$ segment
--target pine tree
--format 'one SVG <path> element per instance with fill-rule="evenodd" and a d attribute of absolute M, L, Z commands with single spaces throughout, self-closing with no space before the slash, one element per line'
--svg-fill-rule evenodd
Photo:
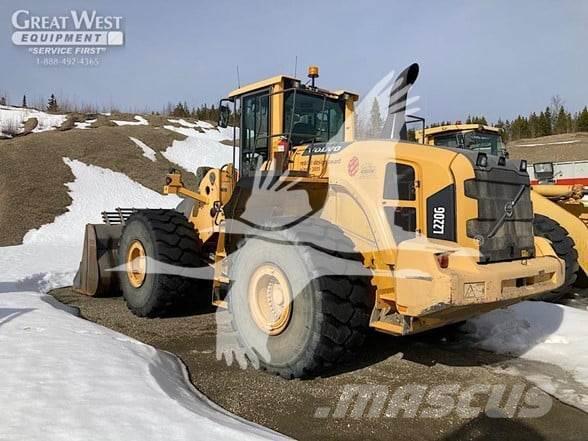
<path fill-rule="evenodd" d="M 476 124 L 487 125 L 487 121 L 485 117 L 483 116 L 474 116 L 472 117 L 468 116 L 468 120 L 466 120 L 466 124 Z"/>
<path fill-rule="evenodd" d="M 180 102 L 179 101 L 171 113 L 172 116 L 177 117 L 184 117 L 189 116 L 188 107 L 187 109 L 187 104 Z"/>
<path fill-rule="evenodd" d="M 546 107 L 544 114 L 543 127 L 543 131 L 544 135 L 542 136 L 547 136 L 552 135 L 553 131 L 552 119 L 552 115 L 551 111 L 549 107 Z"/>
<path fill-rule="evenodd" d="M 28 108 L 27 107 L 26 95 L 23 95 L 22 103 L 22 107 L 24 108 Z"/>
<path fill-rule="evenodd" d="M 503 138 L 506 143 L 512 139 L 512 128 L 511 124 L 509 120 L 506 120 L 502 129 L 503 131 Z"/>
<path fill-rule="evenodd" d="M 6 106 L 6 97 L 2 96 L 1 98 L 0 96 L 0 105 L 5 106 Z"/>
<path fill-rule="evenodd" d="M 381 117 L 379 104 L 377 98 L 374 98 L 370 112 L 369 135 L 372 137 L 379 137 L 382 129 L 382 121 Z"/>
<path fill-rule="evenodd" d="M 47 110 L 49 112 L 57 112 L 58 110 L 58 105 L 57 100 L 54 94 L 51 94 L 51 95 L 48 101 Z"/>
<path fill-rule="evenodd" d="M 567 112 L 566 114 L 566 118 L 567 132 L 570 133 L 574 132 L 575 130 L 574 121 L 571 112 Z"/>
<path fill-rule="evenodd" d="M 578 115 L 576 123 L 576 131 L 581 132 L 588 132 L 588 108 L 585 106 L 582 110 Z"/>
<path fill-rule="evenodd" d="M 540 136 L 540 118 L 535 114 L 537 113 L 533 112 L 529 115 L 528 120 L 528 131 L 529 129 L 528 137 L 535 137 Z"/>
<path fill-rule="evenodd" d="M 219 111 L 216 107 L 215 109 L 215 105 L 213 104 L 210 109 L 209 119 L 207 120 L 212 121 L 218 121 L 219 117 Z"/>
<path fill-rule="evenodd" d="M 567 114 L 563 106 L 561 106 L 557 115 L 555 119 L 555 123 L 553 129 L 554 134 L 563 134 L 568 132 L 568 121 Z"/>
<path fill-rule="evenodd" d="M 511 139 L 514 140 L 531 137 L 530 123 L 530 119 L 528 120 L 520 115 L 511 123 Z"/>

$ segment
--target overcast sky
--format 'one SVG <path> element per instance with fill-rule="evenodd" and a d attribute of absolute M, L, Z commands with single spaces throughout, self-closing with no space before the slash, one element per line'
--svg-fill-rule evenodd
<path fill-rule="evenodd" d="M 0 91 L 7 91 L 13 102 L 20 103 L 23 92 L 33 99 L 53 93 L 79 101 L 138 109 L 148 108 L 161 109 L 167 101 L 187 100 L 192 105 L 215 102 L 237 85 L 236 65 L 239 65 L 242 84 L 280 73 L 293 74 L 295 57 L 298 56 L 298 75 L 305 74 L 306 65 L 317 64 L 321 69 L 320 86 L 366 93 L 384 74 L 393 69 L 398 70 L 415 61 L 421 65 L 421 76 L 412 94 L 420 96 L 421 115 L 430 120 L 461 120 L 468 114 L 484 114 L 494 120 L 545 108 L 553 94 L 559 94 L 572 111 L 588 103 L 588 2 L 531 0 L 517 1 L 380 1 L 258 0 L 236 1 L 220 0 L 152 1 L 127 0 L 79 1 L 55 0 L 50 1 L 3 0 L 0 6 Z M 62 15 L 72 9 L 96 9 L 100 14 L 124 16 L 125 47 L 110 49 L 99 67 L 38 67 L 26 48 L 12 45 L 11 15 L 16 9 L 28 9 L 34 15 Z"/>

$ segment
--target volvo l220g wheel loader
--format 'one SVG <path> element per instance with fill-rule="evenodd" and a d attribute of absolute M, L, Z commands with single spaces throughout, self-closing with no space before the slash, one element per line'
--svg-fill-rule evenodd
<path fill-rule="evenodd" d="M 536 297 L 537 300 L 556 301 L 576 288 L 584 288 L 588 286 L 588 209 L 581 201 L 584 189 L 566 185 L 559 185 L 554 182 L 552 164 L 548 163 L 534 164 L 535 177 L 540 181 L 531 187 L 531 200 L 535 214 L 534 221 L 534 231 L 536 235 L 548 239 L 559 257 L 564 260 L 566 265 L 565 280 L 562 286 L 552 291 Z M 499 128 L 478 124 L 454 124 L 425 129 L 416 132 L 416 140 L 425 144 L 467 149 L 488 155 L 493 155 L 505 158 L 507 154 L 506 148 L 502 140 L 502 133 Z"/>
<path fill-rule="evenodd" d="M 476 152 L 424 146 L 406 141 L 405 108 L 407 93 L 419 74 L 415 63 L 400 74 L 392 86 L 389 111 L 380 141 L 355 139 L 354 105 L 359 96 L 346 91 L 328 91 L 315 86 L 318 68 L 309 68 L 310 85 L 288 76 L 278 76 L 239 88 L 221 101 L 221 126 L 226 126 L 232 106 L 239 118 L 239 137 L 235 136 L 234 162 L 223 167 L 207 169 L 195 189 L 175 170 L 168 174 L 164 192 L 185 198 L 177 210 L 132 210 L 104 214 L 109 225 L 90 225 L 75 289 L 93 295 L 120 287 L 130 309 L 139 316 L 160 316 L 184 298 L 203 298 L 228 311 L 228 325 L 250 361 L 287 378 L 305 376 L 337 364 L 362 343 L 368 328 L 399 336 L 439 327 L 557 289 L 563 283 L 564 265 L 547 240 L 534 236 L 529 177 L 523 163 L 480 157 Z M 212 278 L 212 290 L 203 289 L 197 278 Z"/>

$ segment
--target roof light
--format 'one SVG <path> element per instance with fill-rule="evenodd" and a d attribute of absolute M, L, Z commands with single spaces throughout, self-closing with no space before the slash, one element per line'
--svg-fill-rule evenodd
<path fill-rule="evenodd" d="M 319 77 L 319 70 L 318 66 L 312 65 L 308 67 L 308 76 L 311 80 L 311 85 L 314 89 L 315 85 L 315 79 Z"/>
<path fill-rule="evenodd" d="M 308 77 L 311 78 L 318 78 L 319 76 L 319 67 L 314 65 L 312 65 L 308 67 Z"/>

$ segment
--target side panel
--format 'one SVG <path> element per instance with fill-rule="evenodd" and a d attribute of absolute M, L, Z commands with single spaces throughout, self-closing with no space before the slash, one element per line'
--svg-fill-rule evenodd
<path fill-rule="evenodd" d="M 427 237 L 437 239 L 452 241 L 456 241 L 456 237 L 455 190 L 455 184 L 450 184 L 441 190 L 428 197 L 426 202 L 427 208 Z"/>

